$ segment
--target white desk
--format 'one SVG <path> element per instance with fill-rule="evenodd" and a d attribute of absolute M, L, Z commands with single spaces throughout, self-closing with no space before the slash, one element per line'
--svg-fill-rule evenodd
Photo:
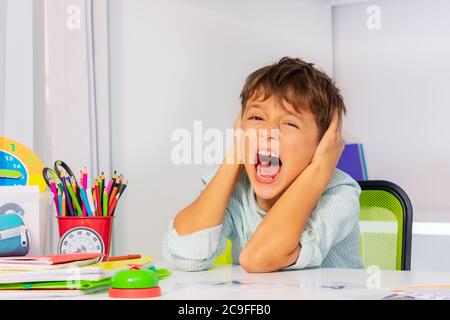
<path fill-rule="evenodd" d="M 280 272 L 261 274 L 250 274 L 246 272 L 239 266 L 217 266 L 208 271 L 196 272 L 184 272 L 171 269 L 173 273 L 170 278 L 160 281 L 162 296 L 154 299 L 190 299 L 221 299 L 247 299 L 251 300 L 278 299 L 379 299 L 389 294 L 389 289 L 408 285 L 433 284 L 450 284 L 450 272 L 418 272 L 396 271 L 381 271 L 380 276 L 381 290 L 367 288 L 367 280 L 373 275 L 364 270 L 330 269 L 316 269 Z M 343 289 L 329 289 L 321 288 L 322 285 L 337 284 L 339 281 L 353 285 Z M 106 292 L 97 294 L 79 297 L 76 299 L 109 299 Z M 165 263 L 155 263 L 160 267 L 165 267 Z M 231 281 L 241 282 L 241 284 L 232 284 Z"/>

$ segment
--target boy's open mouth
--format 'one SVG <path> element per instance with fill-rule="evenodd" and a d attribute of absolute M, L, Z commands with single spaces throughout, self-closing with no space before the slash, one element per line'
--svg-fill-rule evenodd
<path fill-rule="evenodd" d="M 259 182 L 264 183 L 273 183 L 279 175 L 282 165 L 281 159 L 278 154 L 268 151 L 258 150 L 256 157 L 256 162 L 255 166 L 256 170 L 256 178 Z"/>

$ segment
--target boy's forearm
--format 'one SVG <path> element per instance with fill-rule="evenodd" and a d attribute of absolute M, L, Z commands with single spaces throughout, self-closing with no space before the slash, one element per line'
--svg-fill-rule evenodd
<path fill-rule="evenodd" d="M 221 224 L 224 218 L 226 208 L 236 182 L 242 173 L 243 166 L 235 161 L 230 161 L 231 152 L 221 165 L 213 178 L 195 201 L 178 213 L 174 220 L 174 227 L 179 235 L 189 234 L 206 228 L 210 228 Z"/>
<path fill-rule="evenodd" d="M 274 205 L 263 220 L 241 254 L 241 259 L 247 267 L 255 272 L 267 272 L 278 270 L 294 263 L 300 252 L 299 240 L 306 222 L 324 190 L 328 182 L 328 173 L 323 172 L 319 166 L 315 165 L 310 165 L 301 173 L 299 177 L 295 180 Z"/>

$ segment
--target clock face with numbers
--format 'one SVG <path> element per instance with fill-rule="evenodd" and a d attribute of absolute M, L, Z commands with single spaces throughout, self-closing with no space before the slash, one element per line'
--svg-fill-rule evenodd
<path fill-rule="evenodd" d="M 105 248 L 104 243 L 102 239 L 96 231 L 90 228 L 86 227 L 75 227 L 75 228 L 68 230 L 60 239 L 58 247 L 58 253 L 62 254 L 77 253 L 104 253 Z"/>
<path fill-rule="evenodd" d="M 0 137 L 0 186 L 10 186 L 33 185 L 39 186 L 39 191 L 44 191 L 46 187 L 45 181 L 42 176 L 43 164 L 40 158 L 31 150 L 19 142 L 4 137 Z"/>
<path fill-rule="evenodd" d="M 0 185 L 6 186 L 23 185 L 27 185 L 28 181 L 28 175 L 27 168 L 20 159 L 13 154 L 4 150 L 0 150 L 0 157 L 2 160 L 2 164 L 1 168 L 2 172 L 0 174 Z"/>

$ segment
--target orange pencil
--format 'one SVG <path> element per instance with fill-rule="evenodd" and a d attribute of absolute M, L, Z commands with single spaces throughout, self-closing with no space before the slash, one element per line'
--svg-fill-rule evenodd
<path fill-rule="evenodd" d="M 94 215 L 97 216 L 98 216 L 97 201 L 97 196 L 96 192 L 95 187 L 92 187 L 92 190 L 91 190 L 94 203 L 94 208 L 95 210 Z"/>
<path fill-rule="evenodd" d="M 126 260 L 137 259 L 141 258 L 141 254 L 129 254 L 131 255 L 121 256 L 117 256 L 111 257 L 107 260 L 110 261 L 119 261 Z"/>
<path fill-rule="evenodd" d="M 114 198 L 114 199 L 110 207 L 109 208 L 108 212 L 108 216 L 111 216 L 114 211 L 115 208 L 119 199 L 120 194 L 117 194 Z"/>
<path fill-rule="evenodd" d="M 76 197 L 77 195 L 77 188 L 76 183 L 73 179 L 71 182 L 72 189 L 75 195 Z"/>
<path fill-rule="evenodd" d="M 114 187 L 112 192 L 111 193 L 111 197 L 110 195 L 108 206 L 111 206 L 112 203 L 115 196 L 116 196 L 118 189 L 118 187 Z"/>

